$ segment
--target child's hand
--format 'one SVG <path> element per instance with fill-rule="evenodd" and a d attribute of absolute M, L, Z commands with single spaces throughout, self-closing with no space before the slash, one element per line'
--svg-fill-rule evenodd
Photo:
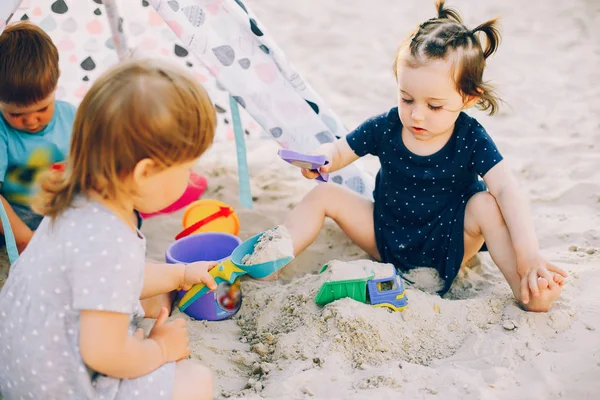
<path fill-rule="evenodd" d="M 212 291 L 216 290 L 217 285 L 213 277 L 208 273 L 212 268 L 218 264 L 218 263 L 214 261 L 209 262 L 203 261 L 187 264 L 185 267 L 184 275 L 180 290 L 188 290 L 195 284 L 202 282 Z"/>
<path fill-rule="evenodd" d="M 186 321 L 182 319 L 176 319 L 170 322 L 166 322 L 168 318 L 169 313 L 166 307 L 162 307 L 160 312 L 150 333 L 148 338 L 157 342 L 161 349 L 164 362 L 176 362 L 190 355 L 192 350 L 189 347 L 189 339 L 188 330 L 186 326 Z M 136 338 L 139 338 L 139 334 L 136 330 Z"/>
<path fill-rule="evenodd" d="M 335 147 L 330 142 L 321 146 L 314 151 L 309 153 L 310 155 L 325 156 L 327 161 L 326 165 L 320 167 L 318 173 L 317 171 L 304 168 L 301 169 L 301 172 L 304 177 L 308 179 L 315 179 L 319 176 L 319 172 L 323 173 L 329 173 L 330 171 L 331 163 L 333 155 L 332 153 L 335 152 Z"/>
<path fill-rule="evenodd" d="M 319 172 L 321 172 L 322 173 L 329 173 L 329 165 L 331 164 L 328 164 L 320 167 L 318 173 L 317 171 L 303 168 L 301 170 L 303 176 L 308 179 L 315 179 L 319 176 Z"/>
<path fill-rule="evenodd" d="M 530 300 L 530 292 L 535 297 L 539 296 L 540 292 L 538 282 L 538 278 L 545 278 L 548 282 L 548 287 L 554 290 L 554 286 L 558 284 L 553 277 L 552 273 L 558 274 L 564 277 L 568 276 L 567 272 L 560 268 L 552 264 L 539 255 L 536 257 L 518 262 L 518 271 L 521 277 L 521 300 L 524 304 L 528 304 Z"/>

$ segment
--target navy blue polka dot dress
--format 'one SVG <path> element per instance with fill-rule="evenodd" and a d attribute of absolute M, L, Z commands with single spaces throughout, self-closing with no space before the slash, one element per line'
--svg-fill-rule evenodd
<path fill-rule="evenodd" d="M 382 164 L 377 176 L 374 194 L 374 223 L 377 246 L 383 262 L 392 263 L 402 271 L 418 267 L 432 267 L 437 269 L 445 284 L 440 294 L 447 292 L 458 272 L 464 255 L 463 233 L 466 202 L 477 192 L 488 190 L 481 178 L 503 158 L 491 138 L 477 121 L 463 112 L 459 115 L 451 138 L 441 150 L 429 156 L 420 156 L 413 153 L 404 145 L 401 134 L 402 126 L 398 113 L 398 107 L 394 107 L 388 112 L 370 119 L 365 122 L 347 136 L 348 144 L 359 157 L 368 154 L 376 155 Z"/>

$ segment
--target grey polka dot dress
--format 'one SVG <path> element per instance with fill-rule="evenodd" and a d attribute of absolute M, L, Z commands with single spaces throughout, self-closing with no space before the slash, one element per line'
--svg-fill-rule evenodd
<path fill-rule="evenodd" d="M 105 399 L 171 399 L 175 370 L 175 363 L 166 364 L 147 375 L 134 379 L 118 379 L 102 375 L 90 369 L 84 364 L 78 349 L 80 310 L 101 310 L 128 314 L 131 320 L 129 334 L 133 333 L 144 314 L 139 299 L 142 290 L 145 261 L 145 238 L 140 234 L 132 231 L 105 208 L 98 204 L 78 199 L 76 206 L 68 210 L 52 224 L 45 218 L 27 248 L 11 268 L 8 279 L 0 293 L 0 391 L 6 399 Z"/>
<path fill-rule="evenodd" d="M 478 192 L 488 190 L 480 178 L 503 159 L 493 141 L 477 121 L 464 113 L 459 114 L 451 139 L 440 151 L 428 156 L 420 156 L 413 153 L 404 145 L 401 134 L 402 126 L 398 113 L 398 107 L 394 107 L 388 112 L 370 119 L 365 122 L 347 136 L 348 144 L 359 157 L 368 154 L 376 155 L 382 164 L 377 176 L 374 194 L 374 226 L 378 250 L 384 262 L 392 263 L 402 271 L 418 267 L 434 267 L 445 282 L 441 295 L 448 291 L 459 270 L 464 253 L 463 233 L 466 204 L 471 197 Z"/>

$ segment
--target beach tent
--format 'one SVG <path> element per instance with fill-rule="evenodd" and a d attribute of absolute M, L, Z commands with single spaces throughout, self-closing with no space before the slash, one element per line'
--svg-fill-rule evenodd
<path fill-rule="evenodd" d="M 219 112 L 218 140 L 234 139 L 233 118 L 229 99 L 230 95 L 241 105 L 241 123 L 248 138 L 272 137 L 284 148 L 306 152 L 347 133 L 346 128 L 288 62 L 282 52 L 247 6 L 238 0 L 2 0 L 0 7 L 0 31 L 6 22 L 27 19 L 43 28 L 55 41 L 61 56 L 60 66 L 62 73 L 57 96 L 77 105 L 95 78 L 110 66 L 119 61 L 114 42 L 122 38 L 134 56 L 167 57 L 187 67 L 205 85 Z M 343 184 L 360 193 L 371 197 L 372 178 L 364 174 L 359 167 L 353 165 L 330 177 L 333 182 Z M 106 7 L 113 5 L 113 15 L 109 18 Z M 118 31 L 113 35 L 110 28 L 111 21 Z"/>
<path fill-rule="evenodd" d="M 251 206 L 245 156 L 244 139 L 273 138 L 284 148 L 306 153 L 348 132 L 340 120 L 302 78 L 287 60 L 284 54 L 248 7 L 240 0 L 1 0 L 0 5 L 0 32 L 10 22 L 26 19 L 38 25 L 51 36 L 59 51 L 61 74 L 56 97 L 77 105 L 97 76 L 113 64 L 129 57 L 165 57 L 186 67 L 207 89 L 217 109 L 219 120 L 216 140 L 230 140 L 236 138 L 242 205 Z M 367 197 L 371 197 L 373 180 L 356 163 L 331 175 L 329 181 L 344 185 Z"/>
<path fill-rule="evenodd" d="M 57 93 L 57 97 L 77 105 L 98 75 L 119 61 L 110 25 L 114 20 L 108 18 L 107 6 L 110 2 L 99 0 L 1 0 L 0 5 L 0 32 L 8 21 L 28 20 L 38 25 L 50 35 L 57 46 L 60 54 L 61 76 Z M 217 140 L 233 139 L 227 94 L 211 76 L 210 72 L 185 49 L 170 28 L 148 3 L 141 0 L 127 0 L 117 2 L 118 11 L 128 18 L 117 17 L 116 22 L 123 32 L 121 36 L 131 48 L 129 52 L 135 56 L 164 57 L 189 69 L 208 90 L 219 111 L 219 125 Z M 247 136 L 260 137 L 263 133 L 260 127 L 242 111 L 242 120 Z"/>

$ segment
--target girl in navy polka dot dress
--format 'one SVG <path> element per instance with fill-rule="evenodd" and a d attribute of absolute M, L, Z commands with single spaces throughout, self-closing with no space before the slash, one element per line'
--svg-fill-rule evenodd
<path fill-rule="evenodd" d="M 8 399 L 92 399 L 97 400 L 128 399 L 213 399 L 212 375 L 207 368 L 187 358 L 191 352 L 185 320 L 179 319 L 167 322 L 168 308 L 162 308 L 148 337 L 137 325 L 145 315 L 140 300 L 180 289 L 189 289 L 194 283 L 203 282 L 213 289 L 217 286 L 207 271 L 215 264 L 206 262 L 167 265 L 145 264 L 146 240 L 131 217 L 134 209 L 147 213 L 163 209 L 181 196 L 187 186 L 191 170 L 198 158 L 212 143 L 216 121 L 215 111 L 205 91 L 185 72 L 152 60 L 140 60 L 123 64 L 98 78 L 81 103 L 74 124 L 70 151 L 65 174 L 51 172 L 42 181 L 42 192 L 37 200 L 36 210 L 45 217 L 26 249 L 12 266 L 8 278 L 0 294 L 0 392 Z"/>
<path fill-rule="evenodd" d="M 499 106 L 491 87 L 482 80 L 486 59 L 495 52 L 500 38 L 493 19 L 473 29 L 466 28 L 456 11 L 445 7 L 443 0 L 436 2 L 438 16 L 422 23 L 400 47 L 394 63 L 398 94 L 398 106 L 363 123 L 346 137 L 322 146 L 317 153 L 327 155 L 330 164 L 321 168 L 323 173 L 341 169 L 366 154 L 376 155 L 382 166 L 377 176 L 373 202 L 335 184 L 320 184 L 301 202 L 284 223 L 292 235 L 296 254 L 300 252 L 316 239 L 326 217 L 332 218 L 353 241 L 375 259 L 396 265 L 401 271 L 417 267 L 435 267 L 445 282 L 441 295 L 449 289 L 461 266 L 478 252 L 485 243 L 494 261 L 505 277 L 515 297 L 526 310 L 547 311 L 560 294 L 566 273 L 542 257 L 527 204 L 495 144 L 482 126 L 463 111 L 474 106 L 494 114 Z M 304 177 L 315 178 L 318 174 L 303 169 Z M 482 49 L 481 34 L 488 44 Z"/>

